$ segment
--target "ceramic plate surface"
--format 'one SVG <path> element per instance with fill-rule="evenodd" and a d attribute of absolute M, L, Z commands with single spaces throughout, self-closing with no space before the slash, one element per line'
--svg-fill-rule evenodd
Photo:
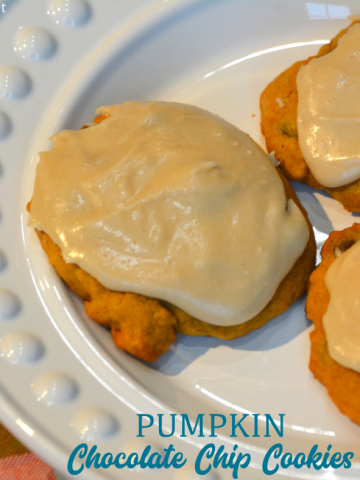
<path fill-rule="evenodd" d="M 131 100 L 155 99 L 190 103 L 218 114 L 248 133 L 264 147 L 260 129 L 259 97 L 263 89 L 275 76 L 296 61 L 309 57 L 348 24 L 347 16 L 360 13 L 359 0 L 337 0 L 336 4 L 306 2 L 302 0 L 201 0 L 197 1 L 117 0 L 20 0 L 7 3 L 5 12 L 0 12 L 0 160 L 1 164 L 0 189 L 0 389 L 1 421 L 25 444 L 66 475 L 69 453 L 80 443 L 97 444 L 99 452 L 141 452 L 147 444 L 160 451 L 171 443 L 189 459 L 181 470 L 84 470 L 77 478 L 92 479 L 138 478 L 178 480 L 198 478 L 193 467 L 199 449 L 210 441 L 231 451 L 236 442 L 240 451 L 252 455 L 251 465 L 239 475 L 250 480 L 266 478 L 262 471 L 263 456 L 270 446 L 281 441 L 285 451 L 308 452 L 315 443 L 323 453 L 331 443 L 333 452 L 354 451 L 353 468 L 321 471 L 289 468 L 274 475 L 282 478 L 335 479 L 360 478 L 359 427 L 341 414 L 308 369 L 311 325 L 304 313 L 304 299 L 257 332 L 231 342 L 178 335 L 178 340 L 161 359 L 150 366 L 114 348 L 109 333 L 86 318 L 83 303 L 70 293 L 51 268 L 34 232 L 27 225 L 26 203 L 31 199 L 38 151 L 50 148 L 49 136 L 63 128 L 77 129 L 93 118 L 96 107 Z M 357 220 L 329 196 L 306 187 L 294 185 L 316 230 L 319 245 L 333 229 L 343 229 Z M 146 438 L 138 439 L 138 414 L 163 415 L 165 433 L 171 429 L 171 413 L 176 414 L 176 435 L 160 438 L 156 425 L 146 431 Z M 193 422 L 202 413 L 206 437 L 193 436 L 181 437 L 180 413 L 186 413 Z M 246 414 L 250 415 L 243 424 L 249 435 L 231 438 L 231 414 Z M 284 438 L 279 438 L 271 426 L 271 438 L 266 436 L 265 414 L 270 414 L 278 423 L 284 413 Z M 210 414 L 224 415 L 227 422 L 215 438 L 209 438 Z M 218 468 L 203 478 L 232 479 L 232 471 Z M 254 413 L 258 415 L 258 436 L 254 436 Z"/>

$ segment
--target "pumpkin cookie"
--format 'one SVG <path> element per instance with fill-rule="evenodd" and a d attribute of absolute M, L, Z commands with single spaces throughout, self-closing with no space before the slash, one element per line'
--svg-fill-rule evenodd
<path fill-rule="evenodd" d="M 272 81 L 263 92 L 260 100 L 261 116 L 261 128 L 266 140 L 268 152 L 275 152 L 275 157 L 280 163 L 280 167 L 285 175 L 290 180 L 297 181 L 327 192 L 342 204 L 347 211 L 360 211 L 360 179 L 343 186 L 330 188 L 321 185 L 313 176 L 301 152 L 298 139 L 297 117 L 298 103 L 297 76 L 301 67 L 309 63 L 312 59 L 324 56 L 336 49 L 339 40 L 349 29 L 353 25 L 360 22 L 353 22 L 349 27 L 341 31 L 330 43 L 323 46 L 316 57 L 311 57 L 306 60 L 297 62 Z"/>
<path fill-rule="evenodd" d="M 351 227 L 339 232 L 332 232 L 324 245 L 322 251 L 322 262 L 310 276 L 306 308 L 307 316 L 314 324 L 315 330 L 310 334 L 311 348 L 310 369 L 316 378 L 327 388 L 329 396 L 338 407 L 341 412 L 360 425 L 360 373 L 349 368 L 343 366 L 332 358 L 329 353 L 328 344 L 323 323 L 323 318 L 328 309 L 330 299 L 330 295 L 325 283 L 325 277 L 329 268 L 340 254 L 350 249 L 356 242 L 360 241 L 360 224 L 355 224 Z"/>
<path fill-rule="evenodd" d="M 205 122 L 210 121 L 210 132 L 216 126 L 215 134 L 211 133 L 215 143 L 224 141 L 223 137 L 230 133 L 230 152 L 239 147 L 238 137 L 240 133 L 246 145 L 251 145 L 252 151 L 245 148 L 245 153 L 248 157 L 246 161 L 259 163 L 265 172 L 269 171 L 271 181 L 268 185 L 262 182 L 262 191 L 274 189 L 274 182 L 282 193 L 283 202 L 281 208 L 282 221 L 287 222 L 297 214 L 297 221 L 301 221 L 302 242 L 300 251 L 298 246 L 289 243 L 289 239 L 293 237 L 292 227 L 286 230 L 288 237 L 284 244 L 287 249 L 295 247 L 298 252 L 293 263 L 276 286 L 268 301 L 256 314 L 241 323 L 236 316 L 234 324 L 223 325 L 200 320 L 194 315 L 186 312 L 181 308 L 166 298 L 159 298 L 147 295 L 142 292 L 129 292 L 104 286 L 100 279 L 77 264 L 76 259 L 82 259 L 84 255 L 88 256 L 87 260 L 92 260 L 87 250 L 81 250 L 78 243 L 78 239 L 87 241 L 84 231 L 93 220 L 96 227 L 100 225 L 101 233 L 94 243 L 95 247 L 92 251 L 96 255 L 105 253 L 105 262 L 109 257 L 108 267 L 111 275 L 113 266 L 126 256 L 122 254 L 115 257 L 111 250 L 111 258 L 108 254 L 109 248 L 103 237 L 108 231 L 115 232 L 115 248 L 119 238 L 124 238 L 124 232 L 119 230 L 125 225 L 117 223 L 118 230 L 108 224 L 103 228 L 103 218 L 113 218 L 114 214 L 113 208 L 116 203 L 122 201 L 122 190 L 114 189 L 115 196 L 109 199 L 105 195 L 106 207 L 105 216 L 102 216 L 100 194 L 104 188 L 104 182 L 101 176 L 101 183 L 96 176 L 98 165 L 105 161 L 103 156 L 99 154 L 95 156 L 89 144 L 89 139 L 82 134 L 78 137 L 77 133 L 62 132 L 55 142 L 62 142 L 62 135 L 69 135 L 71 139 L 71 150 L 75 149 L 77 138 L 80 138 L 80 159 L 84 164 L 83 171 L 78 165 L 79 158 L 70 162 L 75 170 L 74 178 L 76 183 L 81 171 L 86 177 L 85 187 L 81 190 L 82 186 L 71 187 L 71 194 L 67 197 L 63 197 L 63 192 L 66 187 L 67 177 L 62 170 L 61 159 L 64 158 L 63 152 L 64 148 L 62 143 L 57 147 L 61 149 L 60 163 L 54 160 L 51 155 L 45 154 L 46 169 L 50 172 L 50 177 L 39 176 L 39 170 L 36 178 L 47 178 L 52 182 L 55 165 L 58 170 L 56 177 L 57 185 L 50 188 L 50 197 L 57 187 L 59 195 L 53 200 L 54 208 L 58 208 L 66 214 L 70 211 L 74 223 L 67 232 L 68 224 L 61 228 L 56 224 L 55 236 L 60 232 L 58 241 L 54 242 L 49 233 L 37 227 L 37 233 L 42 245 L 48 256 L 50 264 L 54 266 L 58 274 L 75 293 L 85 301 L 86 310 L 90 317 L 98 323 L 110 329 L 113 338 L 116 345 L 135 356 L 147 361 L 153 361 L 166 351 L 175 340 L 177 332 L 193 336 L 205 335 L 230 340 L 247 334 L 252 331 L 261 327 L 268 321 L 282 313 L 303 295 L 310 274 L 314 266 L 316 249 L 313 231 L 305 210 L 301 205 L 293 189 L 279 170 L 274 168 L 268 160 L 261 149 L 245 135 L 222 120 L 194 107 L 174 105 L 174 109 L 181 112 L 180 118 L 176 117 L 175 127 L 178 132 L 179 122 L 186 121 L 189 117 L 191 122 L 199 115 L 205 117 Z M 138 182 L 142 181 L 143 172 L 133 168 L 133 164 L 128 162 L 125 166 L 131 170 L 133 177 L 115 168 L 113 163 L 109 169 L 106 164 L 105 173 L 107 181 L 106 188 L 113 188 L 114 181 L 122 175 L 121 181 L 126 182 L 124 189 L 128 188 L 134 193 L 125 205 L 126 209 L 125 221 L 130 218 L 136 221 L 142 213 L 143 198 L 150 192 L 150 208 L 161 203 L 165 195 L 171 199 L 175 199 L 176 207 L 181 206 L 179 196 L 183 190 L 172 190 L 168 188 L 158 170 L 155 171 L 155 177 L 145 185 L 145 189 L 141 191 L 140 201 L 133 202 L 134 196 L 140 191 Z M 177 137 L 169 143 L 169 135 L 163 133 L 163 124 L 167 125 L 169 121 L 163 119 L 169 112 L 167 105 L 133 102 L 125 107 L 131 116 L 137 108 L 146 109 L 146 126 L 143 120 L 140 124 L 141 137 L 136 145 L 144 144 L 143 137 L 148 132 L 154 136 L 153 126 L 160 131 L 161 148 L 167 148 L 172 152 L 175 144 L 176 153 L 181 146 L 188 157 L 192 142 L 185 143 L 184 148 Z M 226 165 L 221 169 L 214 161 L 207 161 L 208 155 L 212 155 L 213 149 L 206 153 L 205 163 L 198 166 L 195 159 L 195 166 L 190 166 L 190 175 L 196 175 L 196 180 L 204 175 L 209 177 L 212 185 L 224 192 L 227 202 L 240 192 L 243 196 L 244 184 L 234 181 L 235 176 L 227 175 Z M 113 123 L 109 124 L 109 116 L 105 114 L 95 118 L 95 123 L 103 123 L 86 132 L 98 135 L 103 135 L 103 125 L 110 129 L 110 133 L 116 139 L 118 135 L 124 134 L 122 130 L 113 132 Z M 209 208 L 215 209 L 215 214 L 223 217 L 227 212 L 219 210 L 217 202 L 213 202 L 214 192 L 211 188 L 210 195 L 206 197 L 206 202 L 201 202 L 199 211 L 204 211 L 205 216 L 212 212 Z M 261 228 L 271 227 L 271 222 L 276 212 L 276 203 L 263 205 L 257 196 L 255 200 L 260 207 L 261 212 L 265 207 L 266 217 L 266 224 L 260 223 Z M 38 194 L 37 201 L 37 212 L 42 212 L 42 199 L 45 198 L 49 209 L 49 201 L 47 196 L 42 196 L 43 181 L 35 186 Z M 223 267 L 223 261 L 211 257 L 205 268 L 218 269 L 221 275 Z M 143 252 L 134 240 L 131 244 L 127 236 L 125 254 L 130 251 L 136 256 L 136 252 Z M 181 168 L 177 176 L 173 176 L 173 169 L 166 171 L 172 187 L 182 173 L 183 164 L 179 163 Z M 85 221 L 80 216 L 79 212 L 87 200 L 90 206 L 90 214 Z M 146 227 L 153 217 L 141 216 L 143 223 L 136 225 L 136 229 L 132 230 L 136 236 L 144 223 Z M 161 179 L 161 195 L 154 200 L 154 190 L 158 178 Z M 67 255 L 67 261 L 65 261 L 63 248 L 67 247 L 74 232 L 73 245 Z M 149 161 L 149 171 L 153 173 L 154 157 L 146 157 L 144 162 Z M 231 217 L 231 233 L 237 226 L 237 214 Z M 198 248 L 199 242 L 199 237 L 185 237 L 186 240 L 195 241 L 193 248 Z M 228 284 L 222 284 L 223 280 L 216 284 L 216 288 L 228 290 Z M 32 203 L 27 208 L 34 214 L 35 194 Z M 185 199 L 186 203 L 193 190 L 193 183 L 190 183 L 190 189 Z M 161 216 L 157 217 L 156 227 L 166 213 L 162 209 Z M 209 293 L 210 298 L 215 297 L 218 293 L 215 288 Z M 230 271 L 237 259 L 230 256 Z M 212 239 L 216 242 L 220 241 L 225 232 L 219 231 L 220 237 Z M 282 250 L 279 251 L 279 243 L 275 242 L 276 253 L 281 256 Z M 155 230 L 156 238 L 167 239 L 166 235 L 161 235 Z M 244 225 L 240 232 L 250 230 L 250 225 Z M 106 143 L 104 149 L 110 150 L 111 160 L 113 160 L 113 153 Z M 148 110 L 159 112 L 154 116 L 148 115 Z M 129 213 L 128 207 L 135 204 L 136 208 Z M 239 205 L 235 203 L 235 213 L 239 211 Z M 197 138 L 200 131 L 192 129 Z M 254 239 L 250 236 L 250 244 L 251 250 Z M 130 149 L 134 149 L 134 143 L 131 139 Z M 264 255 L 264 262 L 272 261 Z M 95 142 L 95 148 L 99 150 L 99 143 Z M 51 225 L 53 221 L 52 215 L 48 219 Z M 181 235 L 180 240 L 184 237 L 184 232 L 180 230 Z M 226 249 L 233 249 L 231 245 L 227 244 Z M 172 214 L 169 221 L 173 220 L 176 215 Z M 129 131 L 128 136 L 133 132 L 133 126 Z M 183 180 L 187 183 L 188 173 Z M 254 212 L 250 211 L 250 221 Z M 191 224 L 186 219 L 186 227 Z M 244 248 L 242 244 L 238 244 L 238 248 Z M 253 171 L 258 173 L 257 165 Z M 219 230 L 216 223 L 213 228 Z M 204 184 L 199 187 L 204 191 Z M 257 156 L 261 156 L 263 164 Z M 176 231 L 176 239 L 180 235 Z M 187 209 L 186 216 L 191 211 Z M 97 231 L 89 233 L 96 235 Z M 179 245 L 183 249 L 183 242 Z M 129 266 L 125 265 L 125 272 Z M 245 279 L 248 272 L 244 272 Z M 183 115 L 183 109 L 187 115 Z M 284 253 L 283 258 L 288 255 Z M 192 269 L 189 274 L 193 274 Z"/>

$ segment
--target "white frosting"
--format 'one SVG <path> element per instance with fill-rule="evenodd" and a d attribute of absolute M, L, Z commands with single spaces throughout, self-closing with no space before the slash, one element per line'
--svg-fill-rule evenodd
<path fill-rule="evenodd" d="M 328 270 L 325 279 L 326 286 L 330 294 L 331 299 L 326 313 L 323 319 L 323 323 L 327 339 L 329 352 L 333 359 L 342 365 L 360 372 L 360 277 L 359 273 L 360 269 L 360 242 L 358 242 L 344 253 L 337 257 Z"/>
<path fill-rule="evenodd" d="M 101 112 L 110 116 L 101 123 L 79 131 L 64 131 L 52 136 L 53 148 L 40 154 L 32 203 L 30 225 L 46 232 L 61 248 L 65 261 L 76 263 L 110 289 L 138 293 L 169 301 L 201 320 L 218 325 L 235 325 L 249 320 L 262 310 L 272 298 L 280 283 L 305 249 L 309 235 L 308 226 L 300 210 L 291 200 L 287 202 L 282 181 L 268 157 L 248 136 L 220 118 L 205 111 L 188 105 L 151 102 L 128 102 L 122 105 L 100 108 Z"/>
<path fill-rule="evenodd" d="M 307 65 L 302 66 L 297 77 L 297 85 L 299 97 L 298 108 L 298 123 L 299 143 L 302 154 L 312 173 L 318 182 L 327 187 L 337 187 L 348 184 L 360 178 L 360 24 L 355 24 L 339 41 L 337 48 L 327 55 L 312 59 Z"/>

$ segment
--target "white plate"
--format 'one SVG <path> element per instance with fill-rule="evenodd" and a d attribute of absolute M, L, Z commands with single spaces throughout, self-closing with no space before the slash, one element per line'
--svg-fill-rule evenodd
<path fill-rule="evenodd" d="M 162 479 L 196 478 L 193 465 L 200 448 L 212 441 L 218 446 L 224 445 L 230 454 L 235 441 L 243 453 L 252 453 L 251 465 L 239 474 L 248 479 L 266 478 L 261 467 L 264 454 L 272 444 L 280 442 L 286 451 L 307 453 L 315 443 L 323 453 L 330 443 L 333 451 L 355 451 L 355 458 L 351 469 L 314 471 L 302 468 L 279 471 L 283 478 L 360 478 L 359 429 L 333 405 L 323 387 L 314 380 L 308 369 L 310 324 L 305 317 L 303 300 L 259 331 L 231 343 L 209 338 L 192 338 L 179 335 L 177 341 L 159 361 L 149 366 L 116 349 L 107 332 L 86 318 L 83 305 L 59 280 L 50 267 L 35 235 L 27 226 L 26 202 L 31 198 L 38 151 L 49 147 L 48 136 L 63 128 L 77 128 L 93 118 L 96 106 L 138 99 L 155 99 L 188 102 L 217 113 L 247 132 L 264 146 L 259 126 L 259 96 L 264 87 L 287 66 L 314 53 L 348 23 L 347 15 L 359 13 L 359 0 L 337 1 L 337 5 L 291 0 L 158 1 L 154 0 L 50 0 L 8 2 L 8 9 L 0 18 L 1 65 L 19 67 L 28 76 L 25 82 L 10 76 L 9 84 L 4 86 L 4 70 L 0 70 L 0 91 L 24 94 L 20 99 L 0 98 L 0 110 L 7 115 L 12 127 L 0 144 L 2 175 L 0 179 L 0 249 L 6 259 L 0 280 L 0 317 L 0 339 L 1 368 L 0 377 L 1 421 L 30 448 L 65 474 L 70 452 L 84 440 L 97 444 L 100 452 L 142 451 L 148 443 L 161 450 L 171 444 L 188 458 L 186 466 L 180 469 L 142 471 L 118 470 L 84 470 L 78 478 L 105 479 L 139 477 Z M 357 219 L 327 195 L 295 185 L 316 229 L 325 233 L 351 225 Z M 181 427 L 178 414 L 175 437 L 160 437 L 156 427 L 148 428 L 145 439 L 138 439 L 138 413 L 163 414 L 164 423 L 170 427 L 170 413 L 187 413 L 192 420 L 204 413 L 205 438 L 194 436 L 181 437 Z M 25 51 L 14 51 L 20 27 L 39 27 L 52 35 L 57 47 L 36 32 L 36 49 L 50 56 L 46 59 L 21 58 Z M 251 436 L 230 438 L 230 414 L 259 413 L 259 437 L 253 437 L 253 422 L 243 423 Z M 271 427 L 271 438 L 264 437 L 266 412 L 278 421 L 280 414 L 285 414 L 284 436 L 280 439 Z M 228 422 L 216 438 L 208 438 L 209 414 L 223 414 Z M 204 478 L 231 478 L 232 471 L 219 468 Z M 64 25 L 69 12 L 73 14 L 74 26 Z M 0 134 L 6 134 L 6 127 L 0 116 Z M 30 46 L 24 53 L 34 53 Z"/>

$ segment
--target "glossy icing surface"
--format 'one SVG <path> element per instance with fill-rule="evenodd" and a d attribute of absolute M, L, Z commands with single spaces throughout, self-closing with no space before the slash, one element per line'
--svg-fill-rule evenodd
<path fill-rule="evenodd" d="M 328 309 L 323 319 L 323 322 L 328 342 L 329 353 L 337 362 L 344 366 L 360 372 L 360 301 L 359 297 L 360 285 L 359 267 L 360 263 L 360 242 L 358 242 L 348 250 L 337 258 L 330 267 L 325 278 L 326 285 L 331 297 Z"/>
<path fill-rule="evenodd" d="M 355 24 L 349 30 L 339 41 L 337 48 L 330 53 L 322 57 L 313 59 L 305 66 L 300 69 L 297 79 L 299 97 L 298 110 L 298 120 L 299 142 L 302 153 L 311 171 L 318 182 L 327 187 L 337 187 L 348 184 L 360 178 L 360 24 Z"/>
<path fill-rule="evenodd" d="M 110 289 L 138 293 L 169 301 L 196 317 L 209 323 L 224 325 L 233 325 L 245 322 L 261 311 L 271 299 L 280 283 L 305 249 L 309 234 L 306 222 L 298 207 L 291 201 L 287 202 L 282 182 L 267 155 L 245 134 L 222 119 L 203 110 L 183 104 L 148 102 L 128 102 L 121 105 L 99 109 L 105 114 L 112 115 L 101 123 L 80 131 L 63 131 L 51 137 L 54 145 L 51 151 L 41 153 L 31 210 L 31 225 L 46 232 L 61 247 L 65 261 L 76 263 Z"/>

